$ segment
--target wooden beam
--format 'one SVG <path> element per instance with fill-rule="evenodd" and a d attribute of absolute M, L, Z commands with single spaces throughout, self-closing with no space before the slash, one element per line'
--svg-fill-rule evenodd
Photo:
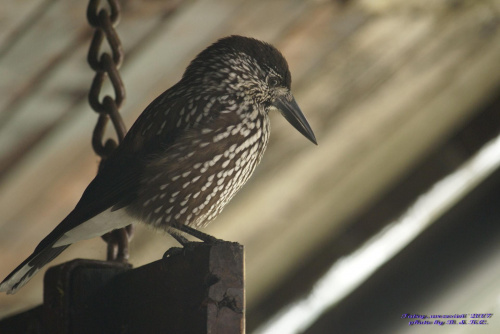
<path fill-rule="evenodd" d="M 44 305 L 4 320 L 0 324 L 0 333 L 26 333 L 29 329 L 31 333 L 77 334 L 84 333 L 244 333 L 244 264 L 243 247 L 238 243 L 224 242 L 213 245 L 193 242 L 184 248 L 171 248 L 162 259 L 133 270 L 130 265 L 110 262 L 78 259 L 50 268 L 45 275 Z"/>

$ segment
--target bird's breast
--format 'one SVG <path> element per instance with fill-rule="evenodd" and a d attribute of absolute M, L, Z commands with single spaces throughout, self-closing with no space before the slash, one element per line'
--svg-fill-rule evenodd
<path fill-rule="evenodd" d="M 217 216 L 236 193 L 248 180 L 260 161 L 268 143 L 270 126 L 267 114 L 257 113 L 242 119 L 238 122 L 209 127 L 193 129 L 149 163 L 144 172 L 137 199 L 127 210 L 145 222 L 159 228 L 166 228 L 183 224 L 199 227 L 205 226 Z"/>

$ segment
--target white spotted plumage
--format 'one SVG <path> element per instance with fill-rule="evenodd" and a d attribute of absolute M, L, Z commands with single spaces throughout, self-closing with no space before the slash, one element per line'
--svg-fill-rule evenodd
<path fill-rule="evenodd" d="M 209 240 L 181 226 L 203 227 L 214 219 L 250 177 L 260 161 L 268 143 L 270 128 L 268 111 L 280 110 L 288 121 L 311 141 L 316 142 L 313 134 L 290 92 L 291 78 L 285 59 L 275 48 L 266 43 L 240 36 L 232 36 L 220 40 L 200 53 L 187 68 L 181 80 L 154 100 L 143 112 L 115 151 L 102 165 L 96 178 L 92 181 L 74 210 L 42 241 L 31 255 L 0 284 L 0 291 L 14 292 L 22 286 L 43 266 L 58 255 L 73 242 L 94 237 L 138 220 L 158 228 L 168 230 L 173 227 L 194 235 L 205 241 Z"/>
<path fill-rule="evenodd" d="M 167 228 L 173 224 L 186 224 L 196 227 L 204 226 L 217 216 L 236 193 L 246 182 L 259 162 L 268 143 L 270 128 L 268 114 L 263 108 L 260 110 L 254 106 L 252 112 L 238 114 L 239 122 L 217 129 L 204 127 L 198 131 L 204 136 L 200 144 L 208 143 L 204 145 L 198 145 L 200 152 L 211 142 L 217 143 L 217 149 L 208 156 L 196 151 L 191 156 L 185 155 L 179 155 L 180 163 L 193 168 L 173 176 L 168 171 L 159 179 L 165 178 L 171 182 L 165 183 L 158 182 L 158 178 L 154 178 L 154 182 L 145 182 L 143 190 L 144 194 L 155 192 L 155 187 L 162 192 L 172 192 L 169 201 L 170 206 L 167 211 L 156 210 L 149 216 L 149 220 L 154 222 L 154 226 Z M 162 199 L 150 197 L 144 201 L 145 211 L 151 212 L 148 207 L 158 206 Z M 172 146 L 172 150 L 180 151 L 184 149 L 183 145 Z M 228 96 L 221 100 L 234 105 Z M 189 187 L 196 182 L 201 182 L 194 188 Z"/>

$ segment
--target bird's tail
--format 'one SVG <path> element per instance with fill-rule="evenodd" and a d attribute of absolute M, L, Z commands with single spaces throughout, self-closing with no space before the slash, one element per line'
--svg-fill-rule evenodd
<path fill-rule="evenodd" d="M 37 247 L 31 256 L 30 256 L 5 278 L 0 285 L 0 292 L 5 292 L 8 294 L 13 294 L 24 285 L 44 266 L 51 261 L 67 248 L 70 245 L 65 245 L 53 248 L 51 243 L 42 248 Z"/>
<path fill-rule="evenodd" d="M 44 266 L 51 261 L 73 243 L 78 241 L 100 236 L 115 229 L 125 227 L 133 222 L 133 218 L 129 217 L 124 209 L 114 211 L 110 210 L 103 211 L 99 209 L 89 210 L 86 206 L 80 207 L 78 206 L 48 235 L 40 242 L 32 254 L 0 283 L 0 292 L 5 292 L 8 294 L 13 294 L 24 285 Z"/>

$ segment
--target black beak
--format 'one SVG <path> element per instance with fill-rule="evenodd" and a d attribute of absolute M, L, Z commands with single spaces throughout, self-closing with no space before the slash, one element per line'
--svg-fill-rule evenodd
<path fill-rule="evenodd" d="M 281 113 L 289 123 L 303 135 L 312 142 L 317 145 L 317 142 L 314 134 L 305 117 L 296 102 L 293 96 L 288 101 L 287 96 L 278 97 L 273 104 Z"/>

